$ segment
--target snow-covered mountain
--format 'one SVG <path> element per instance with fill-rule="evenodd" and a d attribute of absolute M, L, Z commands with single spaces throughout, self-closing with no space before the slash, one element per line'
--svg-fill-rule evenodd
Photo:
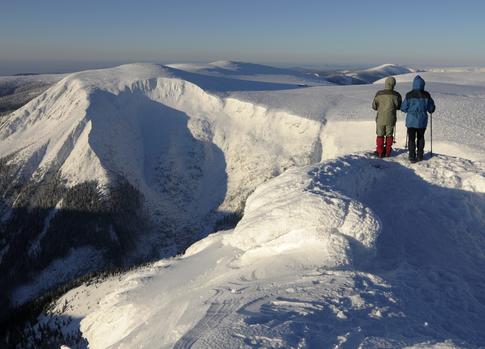
<path fill-rule="evenodd" d="M 376 121 L 369 104 L 380 85 L 292 88 L 278 81 L 238 79 L 234 73 L 212 75 L 182 67 L 135 64 L 69 75 L 24 107 L 9 115 L 0 127 L 2 214 L 1 283 L 11 285 L 11 301 L 21 303 L 56 283 L 108 265 L 123 265 L 174 254 L 211 231 L 216 221 L 243 215 L 236 228 L 222 230 L 195 243 L 181 256 L 160 260 L 140 269 L 82 285 L 61 297 L 23 337 L 26 342 L 44 336 L 47 328 L 58 329 L 64 334 L 55 342 L 81 348 L 88 342 L 91 348 L 135 347 L 310 348 L 333 347 L 473 347 L 485 342 L 483 288 L 485 205 L 485 122 L 480 111 L 485 110 L 485 74 L 477 73 L 470 85 L 462 72 L 440 80 L 439 73 L 422 73 L 438 107 L 434 117 L 433 150 L 437 155 L 411 167 L 402 148 L 394 159 L 374 159 L 365 151 L 373 148 Z M 401 148 L 406 134 L 399 114 L 396 148 Z M 396 87 L 401 93 L 410 89 L 410 81 L 405 74 Z"/>
<path fill-rule="evenodd" d="M 392 64 L 386 64 L 366 70 L 329 72 L 322 72 L 316 73 L 308 70 L 297 68 L 281 68 L 265 65 L 234 61 L 217 61 L 212 63 L 202 64 L 171 64 L 167 66 L 179 71 L 178 76 L 189 81 L 194 80 L 201 82 L 206 90 L 216 92 L 221 92 L 247 90 L 273 90 L 292 89 L 296 87 L 329 85 L 333 83 L 341 85 L 362 84 L 371 83 L 383 77 L 408 73 L 415 70 Z M 26 74 L 22 75 L 0 77 L 0 117 L 9 113 L 21 107 L 67 75 L 68 74 Z M 455 68 L 453 71 L 469 71 L 478 68 Z M 203 79 L 200 75 L 218 78 L 220 81 Z M 451 71 L 450 69 L 439 69 L 438 71 Z"/>
<path fill-rule="evenodd" d="M 485 205 L 485 165 L 481 163 L 440 155 L 416 166 L 408 165 L 405 153 L 384 162 L 364 154 L 355 154 L 305 167 L 292 169 L 259 187 L 248 199 L 243 218 L 235 229 L 211 235 L 190 247 L 183 257 L 161 261 L 143 269 L 90 286 L 83 286 L 69 292 L 60 299 L 50 317 L 42 317 L 40 323 L 68 322 L 63 330 L 66 336 L 81 333 L 92 348 L 136 347 L 185 348 L 358 348 L 469 348 L 484 342 L 485 303 L 483 298 L 485 237 L 483 233 Z"/>
<path fill-rule="evenodd" d="M 312 86 L 327 85 L 331 84 L 324 78 L 296 69 L 282 68 L 265 65 L 235 61 L 218 61 L 206 64 L 171 64 L 167 66 L 181 70 L 216 77 L 228 77 L 240 80 L 263 81 L 288 85 L 293 87 L 297 86 L 308 85 Z"/>
<path fill-rule="evenodd" d="M 483 87 L 483 75 L 485 71 L 485 68 L 457 68 L 456 70 L 450 69 L 431 69 L 424 74 L 432 84 L 438 83 L 443 84 L 461 85 L 463 90 L 467 90 L 467 86 L 473 86 L 473 89 L 477 90 L 477 88 Z M 398 83 L 411 83 L 416 74 L 412 73 L 405 73 L 394 77 Z M 383 78 L 374 82 L 376 84 L 384 84 L 385 78 Z M 423 71 L 418 73 L 422 75 Z M 478 92 L 483 94 L 483 91 Z"/>
<path fill-rule="evenodd" d="M 29 75 L 21 75 L 0 77 L 0 117 L 22 106 L 32 99 L 39 95 L 55 83 L 62 79 L 66 74 L 31 74 Z"/>
<path fill-rule="evenodd" d="M 348 85 L 369 84 L 386 77 L 416 72 L 416 70 L 404 66 L 393 64 L 385 64 L 362 70 L 345 71 L 324 75 L 327 80 L 333 83 L 341 85 Z"/>
<path fill-rule="evenodd" d="M 259 184 L 293 166 L 320 160 L 320 122 L 277 110 L 207 93 L 199 86 L 177 76 L 181 71 L 156 65 L 136 64 L 96 71 L 89 71 L 69 75 L 40 96 L 12 114 L 2 123 L 0 131 L 0 157 L 2 161 L 2 231 L 1 260 L 2 280 L 12 286 L 30 283 L 16 292 L 15 301 L 21 302 L 37 294 L 44 288 L 107 265 L 119 265 L 178 253 L 209 230 L 217 220 L 241 212 L 245 199 Z M 202 86 L 231 84 L 232 80 L 193 75 L 189 76 Z M 65 260 L 66 268 L 58 269 L 58 257 Z M 283 142 L 290 137 L 293 142 Z M 243 89 L 249 85 L 241 83 Z"/>

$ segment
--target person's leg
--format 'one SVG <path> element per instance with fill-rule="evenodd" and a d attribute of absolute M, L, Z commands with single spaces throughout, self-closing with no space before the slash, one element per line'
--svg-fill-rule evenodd
<path fill-rule="evenodd" d="M 424 152 L 425 141 L 425 137 L 424 137 L 426 129 L 424 128 L 420 128 L 422 129 L 417 129 L 417 161 L 419 161 L 423 160 Z"/>
<path fill-rule="evenodd" d="M 384 140 L 385 130 L 385 126 L 376 125 L 376 135 L 377 133 L 376 142 L 376 152 L 379 157 L 382 157 L 384 152 Z"/>
<path fill-rule="evenodd" d="M 388 125 L 387 127 L 386 125 L 386 140 L 385 145 L 386 157 L 388 157 L 391 155 L 393 142 L 394 140 L 393 136 L 394 130 L 394 126 L 392 126 Z"/>
<path fill-rule="evenodd" d="M 408 142 L 409 158 L 411 161 L 415 161 L 416 159 L 416 135 L 417 129 L 415 128 L 409 128 L 407 129 L 408 135 Z"/>

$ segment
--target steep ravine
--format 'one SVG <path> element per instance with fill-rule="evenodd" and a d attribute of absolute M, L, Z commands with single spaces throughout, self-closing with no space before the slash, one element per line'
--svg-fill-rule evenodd
<path fill-rule="evenodd" d="M 121 267 L 148 260 L 176 254 L 211 231 L 214 223 L 234 224 L 248 196 L 256 187 L 293 166 L 300 166 L 319 161 L 321 157 L 321 123 L 283 111 L 209 93 L 193 83 L 181 79 L 160 65 L 135 65 L 72 74 L 9 116 L 0 129 L 0 152 L 2 177 L 10 179 L 2 184 L 2 217 L 0 246 L 2 283 L 11 286 L 3 290 L 5 296 L 15 289 L 14 302 L 23 302 L 61 283 L 89 272 L 112 266 Z M 56 266 L 63 261 L 65 265 L 61 272 Z M 34 242 L 36 253 L 28 253 Z"/>

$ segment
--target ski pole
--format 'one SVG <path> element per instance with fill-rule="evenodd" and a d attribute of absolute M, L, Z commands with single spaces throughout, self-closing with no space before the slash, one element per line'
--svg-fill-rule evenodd
<path fill-rule="evenodd" d="M 407 129 L 405 126 L 406 130 L 406 134 L 405 147 L 406 151 L 408 148 L 408 134 Z M 404 125 L 406 125 L 405 120 L 404 118 Z"/>
<path fill-rule="evenodd" d="M 404 149 L 407 149 L 408 147 L 408 131 L 406 127 L 406 143 L 404 143 Z M 404 126 L 406 126 L 406 119 L 404 119 Z M 396 124 L 397 126 L 397 123 Z"/>
<path fill-rule="evenodd" d="M 393 144 L 396 144 L 396 140 L 397 128 L 397 121 L 394 127 L 393 134 Z"/>
<path fill-rule="evenodd" d="M 430 116 L 430 145 L 431 149 L 430 154 L 432 157 L 433 153 L 433 126 L 432 119 L 433 121 L 432 115 L 433 117 L 433 113 L 431 113 Z"/>

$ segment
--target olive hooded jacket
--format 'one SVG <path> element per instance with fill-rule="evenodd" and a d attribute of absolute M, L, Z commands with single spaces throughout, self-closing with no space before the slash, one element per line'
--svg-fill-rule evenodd
<path fill-rule="evenodd" d="M 395 85 L 397 81 L 392 77 L 388 77 L 385 81 L 385 89 L 377 92 L 374 99 L 372 104 L 372 108 L 377 111 L 377 115 L 376 120 L 378 126 L 394 126 L 396 123 L 396 111 L 401 108 L 402 98 L 400 94 L 394 90 Z"/>

